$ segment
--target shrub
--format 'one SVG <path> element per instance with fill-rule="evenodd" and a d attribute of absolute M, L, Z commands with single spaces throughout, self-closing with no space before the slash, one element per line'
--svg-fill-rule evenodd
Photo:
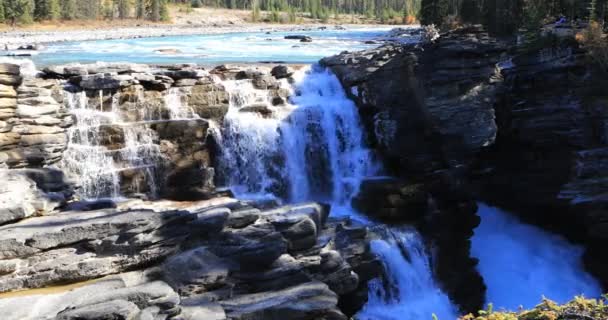
<path fill-rule="evenodd" d="M 191 7 L 194 8 L 200 8 L 204 5 L 203 4 L 201 0 L 192 0 L 191 3 Z"/>
<path fill-rule="evenodd" d="M 608 40 L 607 35 L 603 32 L 602 27 L 598 22 L 592 21 L 589 25 L 583 32 L 577 34 L 576 38 L 583 46 L 587 51 L 589 56 L 595 64 L 596 63 L 604 71 L 608 72 Z"/>
<path fill-rule="evenodd" d="M 480 311 L 478 317 L 471 314 L 461 317 L 461 320 L 547 320 L 570 319 L 608 319 L 608 305 L 606 305 L 606 295 L 601 299 L 586 299 L 583 297 L 576 297 L 571 301 L 563 305 L 559 305 L 551 300 L 545 299 L 538 305 L 532 309 L 528 310 L 521 310 L 517 312 L 494 312 L 490 306 L 487 310 Z"/>

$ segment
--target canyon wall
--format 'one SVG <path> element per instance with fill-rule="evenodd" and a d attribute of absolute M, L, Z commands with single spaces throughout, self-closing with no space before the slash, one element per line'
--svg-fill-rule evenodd
<path fill-rule="evenodd" d="M 586 246 L 585 262 L 588 268 L 603 284 L 604 288 L 608 287 L 608 257 L 605 253 L 607 212 L 605 204 L 606 120 L 607 111 L 605 87 L 606 76 L 595 67 L 577 41 L 565 39 L 536 50 L 515 46 L 507 50 L 507 46 L 489 37 L 480 27 L 473 26 L 446 33 L 435 41 L 412 45 L 387 45 L 367 51 L 341 54 L 320 61 L 335 72 L 358 106 L 365 123 L 370 143 L 378 149 L 389 172 L 403 179 L 386 183 L 371 182 L 361 188 L 376 196 L 356 198 L 355 204 L 365 211 L 391 221 L 418 221 L 438 248 L 436 255 L 438 277 L 463 310 L 476 311 L 483 298 L 483 284 L 474 275 L 475 261 L 468 258 L 469 238 L 476 224 L 474 198 L 490 202 L 513 211 L 527 221 L 560 233 Z M 450 203 L 448 213 L 440 214 L 443 203 Z M 455 272 L 459 272 L 460 285 L 450 277 Z M 460 289 L 478 293 L 475 299 Z M 421 209 L 426 207 L 426 214 L 411 214 Z M 379 197 L 382 209 L 376 209 Z M 450 261 L 444 268 L 441 260 Z"/>

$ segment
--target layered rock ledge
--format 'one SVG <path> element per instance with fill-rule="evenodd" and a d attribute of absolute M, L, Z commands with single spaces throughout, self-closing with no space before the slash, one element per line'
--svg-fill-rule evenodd
<path fill-rule="evenodd" d="M 369 250 L 366 228 L 343 221 L 327 221 L 329 207 L 313 203 L 260 209 L 255 203 L 238 201 L 231 198 L 216 198 L 211 200 L 194 202 L 154 202 L 132 201 L 110 208 L 87 211 L 69 210 L 51 216 L 35 217 L 0 227 L 0 293 L 0 303 L 4 319 L 96 319 L 100 316 L 127 319 L 347 319 L 338 304 L 358 310 L 365 301 L 352 298 L 358 290 L 366 290 L 366 281 L 378 275 L 369 270 L 380 270 L 379 265 Z M 47 287 L 45 295 L 36 295 L 37 291 L 19 291 Z"/>

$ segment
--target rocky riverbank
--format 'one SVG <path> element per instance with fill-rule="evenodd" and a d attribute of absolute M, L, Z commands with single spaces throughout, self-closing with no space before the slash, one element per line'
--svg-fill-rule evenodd
<path fill-rule="evenodd" d="M 377 275 L 379 265 L 369 250 L 366 228 L 343 221 L 328 220 L 328 207 L 313 203 L 279 207 L 219 197 L 209 201 L 187 202 L 144 202 L 132 201 L 108 208 L 87 211 L 83 208 L 66 210 L 49 216 L 36 217 L 0 226 L 0 293 L 96 280 L 69 287 L 73 290 L 48 289 L 44 295 L 36 295 L 37 291 L 0 294 L 0 303 L 4 319 L 95 319 L 99 316 L 129 319 L 265 319 L 271 317 L 285 319 L 346 319 L 337 303 L 356 311 L 364 301 L 349 298 L 357 290 L 366 290 L 366 281 Z M 23 170 L 12 170 L 19 181 L 30 181 Z"/>

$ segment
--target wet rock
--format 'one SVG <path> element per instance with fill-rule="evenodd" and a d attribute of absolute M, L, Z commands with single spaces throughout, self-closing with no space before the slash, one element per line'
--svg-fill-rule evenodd
<path fill-rule="evenodd" d="M 10 75 L 14 75 L 16 76 L 20 74 L 20 66 L 16 64 L 4 63 L 0 63 L 0 74 Z"/>
<path fill-rule="evenodd" d="M 69 81 L 75 84 L 86 90 L 108 90 L 117 89 L 121 87 L 125 87 L 133 84 L 133 77 L 129 75 L 121 75 L 114 73 L 102 73 L 98 74 L 71 77 Z"/>
<path fill-rule="evenodd" d="M 364 181 L 361 185 L 360 190 L 356 197 L 352 201 L 353 207 L 360 211 L 368 215 L 382 220 L 393 221 L 415 221 L 425 216 L 428 210 L 428 201 L 429 195 L 422 185 L 416 184 L 410 184 L 394 179 L 386 178 L 388 179 L 372 179 Z"/>
<path fill-rule="evenodd" d="M 49 213 L 62 204 L 62 199 L 58 196 L 47 194 L 37 188 L 36 183 L 27 176 L 26 172 L 18 170 L 5 170 L 0 169 L 0 180 L 4 182 L 0 186 L 0 224 L 20 220 L 35 215 L 41 215 Z"/>
<path fill-rule="evenodd" d="M 247 112 L 256 113 L 265 118 L 270 117 L 273 113 L 273 111 L 266 105 L 250 105 L 252 106 L 247 106 L 240 109 L 239 108 L 239 112 Z"/>
<path fill-rule="evenodd" d="M 180 50 L 171 48 L 166 48 L 168 49 L 160 49 L 154 50 L 154 52 L 164 54 L 178 54 L 183 53 Z"/>
<path fill-rule="evenodd" d="M 228 98 L 228 94 L 223 86 L 215 84 L 211 84 L 207 85 L 197 85 L 193 86 L 189 98 L 188 103 L 200 117 L 207 119 L 215 119 L 219 120 L 223 118 L 228 111 L 229 103 Z"/>
<path fill-rule="evenodd" d="M 300 40 L 300 42 L 312 42 L 312 38 L 310 36 L 300 35 L 287 35 L 289 36 L 285 36 L 284 39 L 291 40 Z"/>
<path fill-rule="evenodd" d="M 294 73 L 293 69 L 287 66 L 281 65 L 274 67 L 271 71 L 271 75 L 278 79 L 288 78 L 292 76 Z"/>

